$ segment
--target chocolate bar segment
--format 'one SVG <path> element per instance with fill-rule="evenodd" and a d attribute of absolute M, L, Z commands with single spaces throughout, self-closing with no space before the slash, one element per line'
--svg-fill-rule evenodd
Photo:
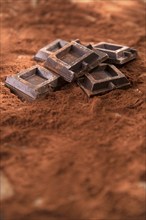
<path fill-rule="evenodd" d="M 78 84 L 85 92 L 89 97 L 92 96 L 105 93 L 110 91 L 114 89 L 125 88 L 130 87 L 130 83 L 123 73 L 116 68 L 115 66 L 107 64 L 102 64 L 98 67 L 97 67 L 84 75 L 83 77 L 78 79 Z"/>
<path fill-rule="evenodd" d="M 58 87 L 61 79 L 60 80 L 61 77 L 51 71 L 47 70 L 47 69 L 42 67 L 38 65 L 36 65 L 21 72 L 15 75 L 9 76 L 7 77 L 5 82 L 6 86 L 10 88 L 13 92 L 19 96 L 20 98 L 30 100 L 34 100 L 44 95 L 45 94 L 49 93 L 50 89 L 53 89 Z"/>
<path fill-rule="evenodd" d="M 128 46 L 124 46 L 116 44 L 109 43 L 103 42 L 93 45 L 93 47 L 95 50 L 99 50 L 106 53 L 107 55 L 108 53 L 109 59 L 105 61 L 107 62 L 105 63 L 108 63 L 122 65 L 136 58 L 137 56 L 137 51 L 135 49 L 127 47 Z"/>
<path fill-rule="evenodd" d="M 56 40 L 42 48 L 38 51 L 34 57 L 35 60 L 38 61 L 46 61 L 48 57 L 51 53 L 56 51 L 65 46 L 68 42 L 61 39 L 58 39 Z"/>
<path fill-rule="evenodd" d="M 99 53 L 94 51 L 79 43 L 79 41 L 71 41 L 73 42 L 67 44 L 62 48 L 54 53 L 50 54 L 45 63 L 45 67 L 54 71 L 65 79 L 66 81 L 71 82 L 78 78 L 79 77 L 85 74 L 85 72 L 89 71 L 99 65 L 103 60 L 107 59 L 107 55 L 104 53 L 99 51 Z"/>

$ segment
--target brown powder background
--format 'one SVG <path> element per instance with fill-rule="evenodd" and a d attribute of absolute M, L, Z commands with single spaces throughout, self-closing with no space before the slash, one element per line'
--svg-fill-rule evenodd
<path fill-rule="evenodd" d="M 100 1 L 83 4 L 78 2 L 74 3 L 67 0 L 41 0 L 34 9 L 29 0 L 19 1 L 1 0 L 1 55 L 2 61 L 0 65 L 1 69 L 1 140 L 0 167 L 11 183 L 14 191 L 14 195 L 1 203 L 1 220 L 125 220 L 144 220 L 146 216 L 146 206 L 145 188 L 146 184 L 145 149 L 145 98 L 146 66 L 145 5 L 141 0 L 113 1 Z M 21 101 L 4 86 L 5 76 L 18 73 L 18 72 L 37 63 L 31 58 L 38 50 L 58 37 L 69 41 L 78 38 L 84 43 L 106 41 L 130 46 L 136 48 L 139 54 L 138 58 L 122 67 L 121 71 L 128 77 L 132 84 L 131 88 L 127 90 L 116 90 L 101 96 L 97 96 L 90 99 L 84 93 L 75 83 L 66 86 L 60 90 L 49 95 L 44 99 L 30 103 Z"/>

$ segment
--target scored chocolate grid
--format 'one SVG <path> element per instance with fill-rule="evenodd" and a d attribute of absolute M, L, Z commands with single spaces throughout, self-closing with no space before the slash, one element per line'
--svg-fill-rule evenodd
<path fill-rule="evenodd" d="M 104 72 L 102 72 L 102 76 L 103 80 L 101 80 L 98 73 L 98 79 L 95 80 L 93 76 L 94 71 L 93 69 L 100 67 L 102 62 L 112 62 L 122 64 L 130 60 L 135 58 L 137 54 L 136 50 L 130 48 L 125 46 L 117 45 L 112 45 L 112 49 L 103 51 L 101 50 L 105 48 L 98 48 L 99 43 L 93 46 L 90 44 L 86 46 L 82 45 L 79 40 L 73 41 L 69 43 L 60 39 L 58 39 L 50 44 L 39 50 L 40 56 L 40 60 L 47 59 L 45 65 L 49 70 L 42 67 L 37 67 L 43 69 L 43 72 L 49 71 L 50 75 L 57 76 L 56 80 L 52 81 L 45 78 L 43 74 L 41 76 L 36 74 L 34 78 L 34 74 L 28 76 L 27 74 L 30 74 L 31 71 L 34 71 L 33 67 L 19 73 L 14 76 L 8 76 L 6 80 L 6 84 L 11 90 L 16 92 L 19 96 L 20 92 L 25 99 L 27 97 L 35 99 L 42 95 L 42 94 L 49 93 L 49 89 L 48 88 L 52 87 L 53 89 L 60 87 L 65 84 L 65 81 L 70 82 L 75 81 L 73 80 L 78 79 L 78 83 L 89 96 L 92 95 L 100 94 L 105 91 L 109 91 L 113 89 L 123 87 L 131 85 L 123 73 L 122 76 L 114 77 L 106 77 Z M 85 81 L 88 79 L 89 84 L 97 84 L 96 91 L 92 91 L 93 89 L 86 88 Z M 113 71 L 117 71 L 114 66 L 112 66 Z M 124 58 L 127 56 L 127 59 Z M 110 44 L 103 42 L 106 44 Z M 110 59 L 115 58 L 117 59 Z"/>

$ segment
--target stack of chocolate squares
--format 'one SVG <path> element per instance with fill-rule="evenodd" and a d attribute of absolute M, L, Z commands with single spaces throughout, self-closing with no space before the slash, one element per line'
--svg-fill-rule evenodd
<path fill-rule="evenodd" d="M 110 91 L 114 89 L 125 88 L 129 87 L 130 83 L 124 74 L 112 64 L 118 65 L 122 65 L 136 58 L 137 56 L 137 51 L 126 46 L 119 45 L 108 43 L 103 42 L 93 45 L 84 45 L 78 40 L 67 42 L 63 40 L 59 39 L 40 49 L 34 57 L 35 60 L 43 62 L 44 67 L 37 65 L 23 71 L 15 75 L 7 77 L 5 82 L 6 86 L 10 88 L 13 92 L 23 99 L 31 101 L 43 96 L 50 92 L 60 88 L 67 83 L 71 83 L 75 81 L 85 92 L 89 97 L 95 95 L 102 94 Z"/>

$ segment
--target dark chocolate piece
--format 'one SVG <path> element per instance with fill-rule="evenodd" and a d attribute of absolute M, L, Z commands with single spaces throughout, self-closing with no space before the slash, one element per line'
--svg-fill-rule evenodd
<path fill-rule="evenodd" d="M 107 59 L 108 56 L 104 53 L 92 50 L 83 45 L 78 42 L 80 41 L 71 41 L 73 42 L 67 44 L 62 48 L 60 50 L 50 54 L 45 63 L 45 67 L 51 69 L 63 77 L 66 81 L 71 82 L 78 78 L 79 77 L 85 74 L 85 72 L 89 71 L 97 66 L 102 62 Z"/>
<path fill-rule="evenodd" d="M 102 94 L 111 90 L 121 88 L 125 88 L 130 86 L 130 83 L 123 73 L 116 68 L 115 66 L 107 64 L 102 64 L 98 67 L 97 67 L 88 73 L 86 73 L 83 77 L 78 79 L 78 84 L 86 93 L 89 97 L 95 95 Z"/>
<path fill-rule="evenodd" d="M 56 40 L 42 48 L 38 51 L 34 57 L 35 60 L 38 61 L 46 61 L 49 55 L 53 52 L 58 50 L 67 44 L 69 42 L 59 39 Z"/>
<path fill-rule="evenodd" d="M 24 99 L 30 100 L 34 100 L 45 94 L 49 93 L 50 89 L 52 89 L 52 90 L 58 87 L 61 81 L 61 77 L 45 68 L 42 67 L 38 65 L 36 65 L 23 71 L 15 75 L 9 76 L 6 79 L 5 85 L 8 87 L 15 93 L 20 97 Z"/>
<path fill-rule="evenodd" d="M 137 51 L 135 49 L 129 48 L 130 47 L 115 44 L 103 42 L 93 45 L 93 47 L 96 51 L 96 49 L 106 53 L 108 54 L 109 58 L 110 59 L 106 60 L 106 63 L 108 63 L 122 65 L 136 58 L 137 56 Z"/>

